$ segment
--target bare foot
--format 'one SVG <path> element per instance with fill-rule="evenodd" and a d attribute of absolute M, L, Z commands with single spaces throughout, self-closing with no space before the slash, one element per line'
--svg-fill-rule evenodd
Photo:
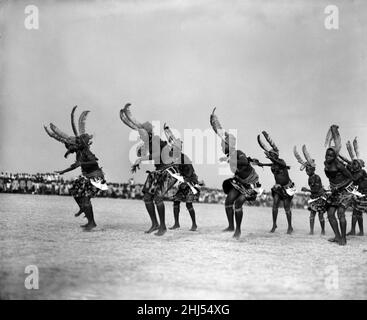
<path fill-rule="evenodd" d="M 153 235 L 160 236 L 161 236 L 165 234 L 167 230 L 166 229 L 162 229 L 160 228 L 159 227 L 158 232 L 157 232 Z"/>
<path fill-rule="evenodd" d="M 271 228 L 270 233 L 274 233 L 277 227 L 276 225 L 273 225 L 272 230 Z"/>
<path fill-rule="evenodd" d="M 325 230 L 322 230 L 321 233 L 321 235 L 325 235 Z"/>
<path fill-rule="evenodd" d="M 314 232 L 312 231 L 310 231 L 309 235 L 314 235 Z"/>
<path fill-rule="evenodd" d="M 230 227 L 228 227 L 221 231 L 226 232 L 230 232 L 234 231 L 234 227 L 228 226 Z"/>
<path fill-rule="evenodd" d="M 287 234 L 292 234 L 293 232 L 293 228 L 292 227 L 288 227 L 287 232 Z"/>
<path fill-rule="evenodd" d="M 364 236 L 364 232 L 362 231 L 361 231 L 356 235 L 360 236 Z"/>
<path fill-rule="evenodd" d="M 344 246 L 347 244 L 346 237 L 345 239 L 344 237 L 340 239 L 338 243 L 339 245 Z"/>
<path fill-rule="evenodd" d="M 329 242 L 338 243 L 340 242 L 340 239 L 336 237 L 328 239 Z"/>
<path fill-rule="evenodd" d="M 196 231 L 197 229 L 197 225 L 193 225 L 189 231 Z"/>
<path fill-rule="evenodd" d="M 236 230 L 233 236 L 233 238 L 237 239 L 238 240 L 239 239 L 241 235 L 241 231 L 237 230 Z"/>
<path fill-rule="evenodd" d="M 158 230 L 159 226 L 160 225 L 152 225 L 150 229 L 144 232 L 148 234 L 153 232 L 154 231 Z"/>
<path fill-rule="evenodd" d="M 168 229 L 172 230 L 180 228 L 180 225 L 178 224 L 174 224 L 173 226 Z"/>
<path fill-rule="evenodd" d="M 348 234 L 347 232 L 347 236 L 355 236 L 356 235 L 355 230 L 351 230 Z"/>
<path fill-rule="evenodd" d="M 84 228 L 84 231 L 89 231 L 96 227 L 97 226 L 93 221 L 92 223 L 88 223 Z"/>
<path fill-rule="evenodd" d="M 84 211 L 80 210 L 78 212 L 73 215 L 76 217 L 80 216 L 83 212 Z"/>

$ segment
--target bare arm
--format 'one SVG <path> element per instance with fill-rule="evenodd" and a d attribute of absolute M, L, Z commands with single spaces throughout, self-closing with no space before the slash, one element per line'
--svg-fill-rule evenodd
<path fill-rule="evenodd" d="M 271 159 L 272 162 L 280 166 L 281 167 L 285 168 L 290 169 L 290 166 L 287 166 L 284 160 L 280 159 Z"/>
<path fill-rule="evenodd" d="M 339 163 L 337 166 L 338 169 L 342 172 L 344 176 L 354 181 L 355 180 L 353 176 L 349 170 L 343 165 Z"/>
<path fill-rule="evenodd" d="M 151 160 L 159 158 L 161 155 L 161 153 L 159 152 L 155 152 L 152 154 L 148 154 L 141 157 L 137 158 L 135 162 L 131 168 L 131 172 L 133 173 L 137 172 L 135 171 L 140 168 L 140 163 L 143 161 L 147 160 Z"/>
<path fill-rule="evenodd" d="M 67 172 L 71 171 L 77 168 L 81 165 L 80 162 L 76 162 L 74 163 L 73 163 L 70 167 L 60 171 L 55 171 L 55 173 L 62 174 L 66 173 Z"/>
<path fill-rule="evenodd" d="M 138 170 L 136 169 L 140 169 L 140 163 L 143 161 L 148 160 L 152 160 L 158 158 L 160 158 L 161 154 L 161 148 L 158 149 L 160 150 L 158 150 L 151 154 L 152 153 L 149 153 L 136 159 L 135 163 L 133 164 L 131 168 L 131 172 L 134 173 Z"/>
<path fill-rule="evenodd" d="M 255 165 L 258 165 L 260 163 L 258 159 L 249 157 L 247 157 L 247 160 L 251 163 Z"/>
<path fill-rule="evenodd" d="M 359 171 L 359 172 L 354 174 L 354 180 L 357 181 L 361 178 L 364 177 L 364 172 L 363 171 Z"/>
<path fill-rule="evenodd" d="M 194 171 L 194 169 L 192 165 L 188 165 L 186 166 L 185 167 L 185 176 L 187 177 L 191 177 L 193 175 Z"/>
<path fill-rule="evenodd" d="M 271 167 L 272 165 L 272 163 L 268 164 L 270 163 L 265 163 L 257 162 L 256 164 L 261 167 L 267 166 L 265 167 Z"/>

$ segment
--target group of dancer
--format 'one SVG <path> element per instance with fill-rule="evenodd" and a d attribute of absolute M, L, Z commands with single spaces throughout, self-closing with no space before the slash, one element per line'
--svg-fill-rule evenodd
<path fill-rule="evenodd" d="M 321 234 L 325 234 L 325 226 L 324 213 L 327 212 L 328 220 L 335 236 L 330 241 L 345 246 L 347 235 L 355 235 L 356 224 L 358 223 L 359 235 L 363 235 L 363 212 L 367 212 L 367 172 L 363 169 L 364 161 L 360 159 L 357 139 L 346 144 L 350 159 L 341 154 L 341 139 L 337 125 L 332 125 L 328 131 L 325 143 L 326 150 L 324 165 L 324 171 L 330 185 L 330 190 L 324 189 L 320 176 L 315 173 L 316 165 L 304 144 L 302 148 L 303 158 L 294 146 L 294 154 L 301 167 L 307 173 L 309 188 L 303 187 L 302 191 L 310 193 L 309 207 L 310 213 L 310 234 L 314 234 L 314 221 L 317 213 L 321 227 Z M 180 228 L 179 218 L 180 204 L 184 202 L 192 220 L 191 232 L 197 230 L 195 211 L 193 204 L 199 195 L 201 185 L 195 172 L 192 162 L 187 155 L 182 152 L 183 142 L 175 136 L 168 124 L 164 125 L 165 140 L 154 133 L 153 126 L 149 121 L 141 123 L 133 117 L 128 102 L 120 112 L 120 119 L 129 128 L 138 132 L 141 142 L 136 149 L 137 159 L 130 169 L 133 174 L 137 171 L 144 160 L 152 160 L 154 164 L 154 171 L 147 171 L 147 177 L 143 189 L 145 206 L 151 221 L 151 226 L 146 232 L 161 236 L 167 232 L 164 201 L 170 189 L 177 185 L 177 191 L 172 198 L 173 202 L 174 224 L 170 229 Z M 262 131 L 266 144 L 258 134 L 257 141 L 271 163 L 263 163 L 256 159 L 248 156 L 243 151 L 236 148 L 236 137 L 222 128 L 214 109 L 210 116 L 210 125 L 221 140 L 221 146 L 224 156 L 218 160 L 228 163 L 233 176 L 223 181 L 223 190 L 226 195 L 224 207 L 229 226 L 222 231 L 234 232 L 233 238 L 240 239 L 244 204 L 254 201 L 263 192 L 255 167 L 270 167 L 276 183 L 271 189 L 273 200 L 272 213 L 273 223 L 270 232 L 275 232 L 277 225 L 278 209 L 283 203 L 288 225 L 287 234 L 293 233 L 291 205 L 293 197 L 296 192 L 295 185 L 289 175 L 290 166 L 280 157 L 279 149 L 267 132 Z M 76 106 L 71 111 L 72 136 L 65 133 L 52 123 L 45 130 L 49 136 L 64 144 L 67 150 L 65 158 L 75 152 L 77 160 L 68 168 L 57 173 L 62 174 L 80 167 L 83 173 L 74 181 L 71 192 L 79 208 L 75 216 L 84 213 L 88 221 L 83 227 L 86 231 L 96 227 L 91 200 L 97 193 L 108 188 L 102 170 L 98 164 L 98 159 L 90 150 L 92 135 L 86 134 L 85 123 L 89 111 L 83 111 L 79 117 L 77 129 L 74 117 Z M 347 234 L 345 212 L 348 207 L 353 208 L 351 231 Z"/>

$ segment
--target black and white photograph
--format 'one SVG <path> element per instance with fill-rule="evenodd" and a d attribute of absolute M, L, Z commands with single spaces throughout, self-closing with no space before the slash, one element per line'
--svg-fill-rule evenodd
<path fill-rule="evenodd" d="M 49 0 L 0 0 L 0 300 L 140 300 L 136 315 L 159 315 L 163 318 L 178 314 L 190 316 L 231 314 L 231 305 L 218 302 L 232 300 L 367 300 L 367 235 L 364 231 L 367 209 L 367 4 L 364 0 L 124 0 Z M 194 310 L 183 303 L 181 309 L 151 307 L 143 301 L 208 301 Z"/>

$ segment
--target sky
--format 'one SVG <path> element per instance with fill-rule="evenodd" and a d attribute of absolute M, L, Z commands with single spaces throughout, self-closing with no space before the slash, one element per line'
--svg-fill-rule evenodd
<path fill-rule="evenodd" d="M 164 0 L 152 1 L 33 1 L 39 10 L 39 30 L 27 30 L 24 25 L 26 1 L 0 1 L 0 170 L 10 172 L 50 172 L 68 167 L 74 158 L 64 159 L 65 147 L 47 136 L 42 125 L 52 122 L 71 135 L 70 112 L 74 105 L 78 105 L 78 110 L 90 110 L 86 131 L 94 135 L 92 150 L 97 156 L 108 181 L 123 182 L 131 178 L 129 152 L 136 142 L 130 140 L 131 131 L 119 120 L 119 110 L 128 102 L 132 103 L 131 109 L 137 120 L 166 122 L 180 132 L 189 129 L 210 130 L 209 117 L 214 106 L 224 127 L 237 130 L 239 148 L 249 156 L 266 161 L 263 153 L 256 141 L 256 136 L 263 130 L 268 131 L 280 149 L 280 155 L 291 167 L 290 176 L 299 189 L 307 184 L 307 179 L 293 155 L 293 146 L 306 144 L 317 165 L 317 171 L 327 186 L 326 178 L 323 173 L 324 141 L 328 127 L 332 124 L 339 125 L 343 143 L 358 135 L 362 157 L 367 158 L 367 42 L 367 1 L 332 1 L 339 8 L 339 30 L 327 30 L 324 25 L 325 16 L 324 10 L 330 1 L 293 1 L 289 0 L 267 1 L 193 1 Z M 218 174 L 219 163 L 195 165 L 197 173 L 207 186 L 220 188 L 225 176 Z M 273 185 L 274 179 L 268 168 L 256 168 L 263 186 L 268 189 Z M 143 182 L 150 165 L 145 165 L 134 177 L 137 182 Z M 66 177 L 78 176 L 79 172 L 74 171 Z"/>

